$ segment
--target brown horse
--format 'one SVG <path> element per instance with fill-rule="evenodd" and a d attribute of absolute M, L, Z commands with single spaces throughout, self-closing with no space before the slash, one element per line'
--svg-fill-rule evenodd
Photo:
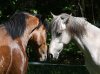
<path fill-rule="evenodd" d="M 28 50 L 31 51 L 29 53 L 30 56 L 29 56 L 32 59 L 33 58 L 33 59 L 36 59 L 34 61 L 43 61 L 46 60 L 47 57 L 47 44 L 46 44 L 46 37 L 47 37 L 46 35 L 48 35 L 46 34 L 47 30 L 45 24 L 43 24 L 41 21 L 40 26 L 38 27 L 38 29 L 35 30 L 33 35 L 29 41 L 29 45 L 31 45 L 31 48 L 32 50 Z M 33 53 L 33 52 L 35 52 Z M 35 55 L 33 56 L 33 55 Z M 34 58 L 33 57 L 34 57 Z"/>
<path fill-rule="evenodd" d="M 10 20 L 0 25 L 0 74 L 25 74 L 27 70 L 28 63 L 27 56 L 25 51 L 26 51 L 27 44 L 29 39 L 35 34 L 36 34 L 36 32 L 39 26 L 40 22 L 39 18 L 31 14 L 25 12 L 21 12 L 19 13 L 15 13 L 10 19 Z"/>

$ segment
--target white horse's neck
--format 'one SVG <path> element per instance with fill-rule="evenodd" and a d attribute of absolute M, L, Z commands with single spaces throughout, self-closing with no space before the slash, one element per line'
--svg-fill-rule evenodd
<path fill-rule="evenodd" d="M 93 25 L 89 23 L 88 22 L 85 28 L 86 28 L 86 35 L 85 35 L 81 38 L 79 38 L 75 36 L 75 39 L 81 47 L 82 48 L 86 58 L 90 58 L 87 60 L 92 60 L 93 61 L 98 65 L 100 65 L 100 29 Z"/>

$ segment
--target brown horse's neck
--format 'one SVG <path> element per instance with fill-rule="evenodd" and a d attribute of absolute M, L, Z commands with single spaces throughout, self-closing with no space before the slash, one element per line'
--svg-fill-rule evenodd
<path fill-rule="evenodd" d="M 18 40 L 20 45 L 23 47 L 24 51 L 26 51 L 26 48 L 28 43 L 29 37 L 27 36 L 23 36 L 19 39 L 21 40 Z"/>
<path fill-rule="evenodd" d="M 18 38 L 20 39 L 17 39 L 20 45 L 23 47 L 24 51 L 25 51 L 29 40 L 31 36 L 32 35 L 33 35 L 34 32 L 31 34 L 30 34 L 31 30 L 27 28 L 24 33 L 21 37 Z"/>
<path fill-rule="evenodd" d="M 26 51 L 26 48 L 29 38 L 28 34 L 29 36 L 28 32 L 24 32 L 24 33 L 21 37 L 17 37 L 15 40 L 18 45 L 19 45 L 22 50 L 22 51 Z"/>
<path fill-rule="evenodd" d="M 22 38 L 16 38 L 16 40 L 15 40 L 22 50 L 23 51 L 27 50 L 25 49 L 25 45 L 24 45 L 22 40 L 20 39 Z"/>

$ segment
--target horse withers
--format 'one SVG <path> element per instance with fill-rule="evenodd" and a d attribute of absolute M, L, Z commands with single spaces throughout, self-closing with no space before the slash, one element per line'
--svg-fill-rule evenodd
<path fill-rule="evenodd" d="M 72 39 L 74 39 L 76 44 L 78 44 L 78 45 L 83 52 L 84 53 L 85 63 L 87 68 L 90 73 L 91 74 L 100 74 L 100 29 L 93 25 L 87 21 L 86 22 L 85 18 L 81 17 L 75 17 L 71 15 L 64 13 L 61 14 L 56 16 L 57 15 L 51 14 L 53 15 L 53 19 L 51 23 L 52 23 L 51 26 L 51 32 L 52 38 L 50 44 L 49 50 L 49 54 L 52 59 L 58 59 L 60 53 L 63 49 L 64 44 L 68 44 L 71 40 Z"/>
<path fill-rule="evenodd" d="M 27 44 L 30 38 L 35 34 L 35 30 L 37 30 L 39 26 L 40 22 L 39 18 L 36 17 L 38 16 L 35 16 L 26 12 L 18 12 L 20 13 L 15 13 L 8 21 L 1 24 L 0 27 L 0 74 L 25 74 L 27 70 L 28 62 L 27 58 L 26 51 Z M 46 57 L 45 58 L 46 60 Z"/>

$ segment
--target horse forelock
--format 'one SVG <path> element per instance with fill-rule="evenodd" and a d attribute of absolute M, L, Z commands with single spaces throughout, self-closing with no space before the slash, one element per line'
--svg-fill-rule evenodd
<path fill-rule="evenodd" d="M 87 20 L 86 22 L 85 18 L 79 17 L 75 17 L 71 16 L 69 19 L 69 22 L 67 24 L 67 28 L 69 32 L 71 35 L 75 35 L 79 37 L 82 37 L 85 33 L 86 35 L 86 28 L 85 28 L 87 24 Z"/>
<path fill-rule="evenodd" d="M 64 13 L 61 14 L 55 17 L 53 17 L 53 20 L 51 22 L 51 28 L 53 32 L 60 32 L 60 31 L 62 28 L 61 24 L 62 20 L 64 24 L 66 21 L 64 20 L 68 20 L 69 16 L 68 14 Z"/>
<path fill-rule="evenodd" d="M 18 37 L 22 36 L 26 27 L 26 21 L 27 15 L 23 12 L 19 12 L 21 13 L 16 13 L 8 20 L 10 21 L 8 21 L 4 23 L 3 23 L 6 29 L 9 34 L 10 36 L 11 34 L 11 36 L 14 40 L 17 36 Z"/>

